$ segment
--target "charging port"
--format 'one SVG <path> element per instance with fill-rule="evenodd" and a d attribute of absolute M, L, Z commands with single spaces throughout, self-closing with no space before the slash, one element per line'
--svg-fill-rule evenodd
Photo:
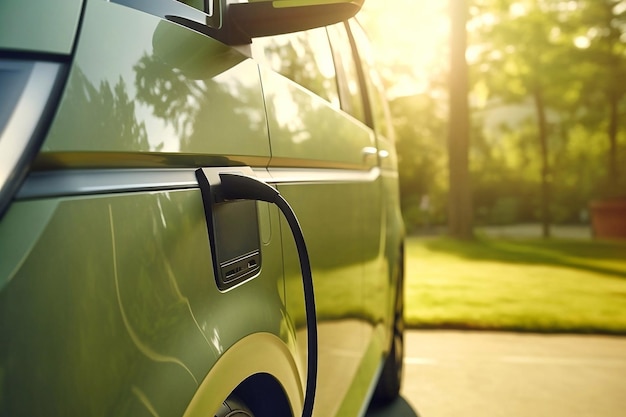
<path fill-rule="evenodd" d="M 260 269 L 260 251 L 253 251 L 232 260 L 225 262 L 220 265 L 220 271 L 218 283 L 220 283 L 223 287 L 226 285 L 232 285 L 248 278 L 250 278 L 257 274 Z"/>
<path fill-rule="evenodd" d="M 242 267 L 238 267 L 226 272 L 225 276 L 226 280 L 230 280 L 237 276 L 237 274 L 243 270 L 243 268 Z"/>

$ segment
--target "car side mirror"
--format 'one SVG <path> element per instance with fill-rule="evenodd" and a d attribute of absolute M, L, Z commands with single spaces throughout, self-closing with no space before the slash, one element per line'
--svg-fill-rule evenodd
<path fill-rule="evenodd" d="M 235 3 L 227 5 L 225 14 L 227 23 L 232 25 L 231 32 L 234 36 L 233 29 L 242 37 L 237 40 L 243 43 L 250 43 L 252 38 L 300 31 L 334 24 L 352 18 L 360 9 L 364 0 L 253 0 L 248 3 Z"/>
<path fill-rule="evenodd" d="M 249 2 L 237 2 L 240 0 L 186 0 L 184 5 L 176 0 L 151 0 L 146 3 L 141 0 L 110 0 L 142 10 L 149 10 L 156 15 L 212 37 L 228 45 L 243 45 L 250 44 L 253 38 L 295 32 L 333 24 L 352 18 L 360 9 L 364 0 L 249 0 Z M 202 5 L 192 5 L 199 1 Z"/>

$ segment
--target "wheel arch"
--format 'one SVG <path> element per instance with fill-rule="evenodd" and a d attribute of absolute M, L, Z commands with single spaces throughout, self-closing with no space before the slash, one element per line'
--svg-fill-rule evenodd
<path fill-rule="evenodd" d="M 251 376 L 238 386 L 233 393 L 234 396 L 242 401 L 253 412 L 255 417 L 293 417 L 294 413 L 284 390 L 278 380 L 269 374 L 263 373 Z"/>
<path fill-rule="evenodd" d="M 296 362 L 286 344 L 278 337 L 269 333 L 256 333 L 245 337 L 228 349 L 218 360 L 201 383 L 182 417 L 208 417 L 219 408 L 222 402 L 232 394 L 250 407 L 256 417 L 285 416 L 294 416 L 303 407 L 304 391 Z"/>

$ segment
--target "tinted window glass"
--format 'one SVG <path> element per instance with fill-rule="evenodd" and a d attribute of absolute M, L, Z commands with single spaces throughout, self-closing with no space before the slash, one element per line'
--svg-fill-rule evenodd
<path fill-rule="evenodd" d="M 328 32 L 340 82 L 339 83 L 339 91 L 342 109 L 364 123 L 366 122 L 362 91 L 359 81 L 359 76 L 357 66 L 348 34 L 344 24 L 342 23 L 328 27 Z"/>
<path fill-rule="evenodd" d="M 393 133 L 390 118 L 390 114 L 381 78 L 374 67 L 372 55 L 367 37 L 361 28 L 355 21 L 350 20 L 350 29 L 357 45 L 366 80 L 370 105 L 374 124 L 374 128 L 377 133 L 390 139 L 393 139 Z"/>
<path fill-rule="evenodd" d="M 215 0 L 177 0 L 180 2 L 188 5 L 206 13 L 212 17 L 215 13 L 215 7 L 219 7 L 219 3 Z"/>
<path fill-rule="evenodd" d="M 334 64 L 326 32 L 324 28 L 319 28 L 307 31 L 254 39 L 252 47 L 254 56 L 277 72 L 283 75 L 339 107 L 339 99 Z"/>

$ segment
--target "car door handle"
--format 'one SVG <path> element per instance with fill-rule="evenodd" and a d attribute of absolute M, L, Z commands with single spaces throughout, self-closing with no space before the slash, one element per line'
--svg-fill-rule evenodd
<path fill-rule="evenodd" d="M 362 162 L 367 165 L 375 165 L 377 162 L 378 149 L 375 147 L 368 146 L 361 149 L 362 157 Z"/>

